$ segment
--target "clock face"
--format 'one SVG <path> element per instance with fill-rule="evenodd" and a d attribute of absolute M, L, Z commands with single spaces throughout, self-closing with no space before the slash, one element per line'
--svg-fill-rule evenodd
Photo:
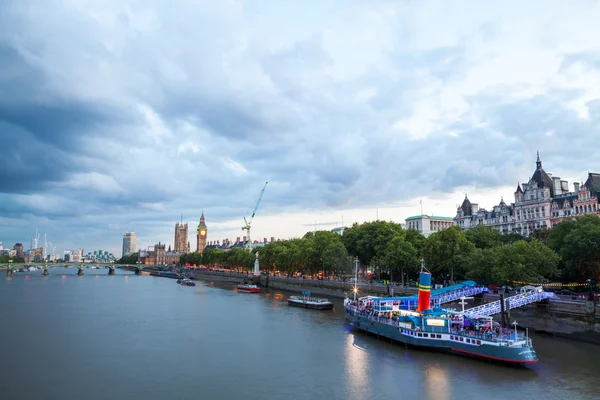
<path fill-rule="evenodd" d="M 203 230 L 201 231 L 200 232 L 201 236 L 204 236 L 206 233 L 207 232 Z"/>

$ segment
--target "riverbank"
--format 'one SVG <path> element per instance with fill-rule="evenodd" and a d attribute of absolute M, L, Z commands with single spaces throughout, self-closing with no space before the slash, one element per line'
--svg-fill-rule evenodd
<path fill-rule="evenodd" d="M 353 293 L 354 284 L 335 281 L 308 279 L 302 279 L 272 276 L 262 275 L 258 278 L 251 274 L 231 272 L 207 271 L 196 271 L 194 274 L 195 279 L 233 282 L 238 283 L 245 279 L 252 279 L 262 286 L 265 287 L 300 293 L 304 291 L 309 291 L 316 295 L 321 295 L 336 298 L 342 298 L 351 297 Z M 388 296 L 388 287 L 383 285 L 358 284 L 357 288 L 360 296 L 372 295 L 375 296 Z M 391 286 L 390 291 L 396 296 L 412 295 L 417 293 L 417 289 L 411 287 Z"/>
<path fill-rule="evenodd" d="M 527 328 L 533 331 L 578 341 L 596 344 L 600 344 L 600 313 L 596 312 L 596 307 L 590 313 L 585 302 L 573 302 L 557 301 L 546 304 L 538 303 L 511 310 L 512 319 L 516 319 L 521 328 Z M 221 281 L 239 283 L 244 280 L 254 280 L 262 286 L 297 293 L 309 290 L 313 295 L 344 299 L 353 295 L 354 284 L 334 281 L 324 281 L 308 279 L 299 279 L 261 275 L 259 278 L 250 274 L 230 272 L 206 271 L 195 271 L 195 279 L 214 281 Z M 378 285 L 358 284 L 359 296 L 371 295 L 376 296 L 388 296 L 387 286 Z M 412 295 L 417 293 L 416 288 L 397 287 L 392 287 L 396 296 Z M 457 302 L 446 306 L 459 308 Z"/>

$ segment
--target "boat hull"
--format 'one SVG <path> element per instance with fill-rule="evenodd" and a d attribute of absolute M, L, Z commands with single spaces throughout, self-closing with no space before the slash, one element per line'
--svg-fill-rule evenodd
<path fill-rule="evenodd" d="M 318 303 L 306 302 L 300 301 L 288 300 L 288 305 L 297 307 L 313 309 L 318 310 L 332 310 L 333 308 L 333 304 L 331 303 Z"/>
<path fill-rule="evenodd" d="M 351 326 L 366 332 L 370 333 L 412 346 L 442 351 L 464 356 L 495 362 L 519 365 L 529 364 L 539 362 L 534 349 L 530 346 L 515 347 L 486 345 L 484 340 L 483 345 L 469 344 L 464 341 L 451 340 L 457 337 L 448 333 L 436 334 L 436 339 L 427 339 L 405 334 L 406 330 L 400 327 L 376 321 L 360 315 L 353 315 L 346 313 L 346 319 Z"/>
<path fill-rule="evenodd" d="M 239 287 L 237 288 L 239 292 L 254 293 L 260 293 L 260 288 L 245 288 Z"/>

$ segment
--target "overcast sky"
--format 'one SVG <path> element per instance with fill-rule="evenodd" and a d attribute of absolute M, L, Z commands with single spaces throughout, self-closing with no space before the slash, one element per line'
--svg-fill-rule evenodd
<path fill-rule="evenodd" d="M 8 248 L 18 241 L 28 247 L 37 227 L 61 251 L 74 248 L 111 250 L 120 257 L 123 232 L 136 231 L 139 248 L 160 241 L 173 244 L 174 224 L 181 219 L 190 223 L 190 240 L 195 250 L 195 228 L 204 209 L 211 241 L 240 236 L 243 217 L 250 214 L 265 181 L 270 181 L 253 225 L 253 238 L 302 236 L 316 222 L 321 229 L 379 218 L 401 222 L 420 211 L 419 201 L 423 199 L 423 213 L 454 216 L 466 192 L 471 200 L 489 209 L 503 198 L 512 202 L 516 183 L 526 181 L 535 169 L 535 154 L 539 149 L 546 171 L 565 179 L 581 181 L 589 171 L 600 172 L 597 150 L 600 137 L 600 3 L 595 1 L 517 1 L 489 2 L 471 1 L 293 1 L 71 0 L 55 1 L 3 0 L 0 5 L 0 239 Z"/>

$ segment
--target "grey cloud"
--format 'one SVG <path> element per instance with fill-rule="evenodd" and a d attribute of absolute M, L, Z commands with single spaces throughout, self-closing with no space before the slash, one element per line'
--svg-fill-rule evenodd
<path fill-rule="evenodd" d="M 594 152 L 600 113 L 597 99 L 588 103 L 589 119 L 580 118 L 568 105 L 583 95 L 575 90 L 549 91 L 531 99 L 509 100 L 525 83 L 496 87 L 464 99 L 471 108 L 453 122 L 437 121 L 438 130 L 419 140 L 393 128 L 395 121 L 413 116 L 415 104 L 424 97 L 423 88 L 460 81 L 470 72 L 472 47 L 466 42 L 424 50 L 385 49 L 381 60 L 351 80 L 329 75 L 336 62 L 322 43 L 323 26 L 286 41 L 247 22 L 243 9 L 220 3 L 209 9 L 191 6 L 184 16 L 178 7 L 154 8 L 155 16 L 137 20 L 145 9 L 126 17 L 120 9 L 112 31 L 96 21 L 90 29 L 83 29 L 71 9 L 60 22 L 63 32 L 80 32 L 69 39 L 74 61 L 59 58 L 61 45 L 40 34 L 33 18 L 20 18 L 18 8 L 4 15 L 15 35 L 0 34 L 0 61 L 7 73 L 0 76 L 0 144 L 5 151 L 0 159 L 0 211 L 8 227 L 2 234 L 25 242 L 38 224 L 44 224 L 53 237 L 66 243 L 99 244 L 120 241 L 120 230 L 135 230 L 145 240 L 171 238 L 172 225 L 181 215 L 193 225 L 203 208 L 210 221 L 240 220 L 251 212 L 264 181 L 270 181 L 261 209 L 267 216 L 317 209 L 323 211 L 396 202 L 423 195 L 434 197 L 466 185 L 491 188 L 524 179 L 533 163 L 532 155 L 539 149 L 550 172 L 569 174 L 580 168 L 595 168 Z M 475 32 L 485 41 L 503 30 L 488 22 Z M 27 36 L 27 57 L 14 37 Z M 41 201 L 24 201 L 21 194 L 38 195 Z M 58 82 L 70 76 L 74 83 L 65 89 Z M 47 18 L 43 33 L 59 22 Z M 564 60 L 568 67 L 587 55 Z"/>

